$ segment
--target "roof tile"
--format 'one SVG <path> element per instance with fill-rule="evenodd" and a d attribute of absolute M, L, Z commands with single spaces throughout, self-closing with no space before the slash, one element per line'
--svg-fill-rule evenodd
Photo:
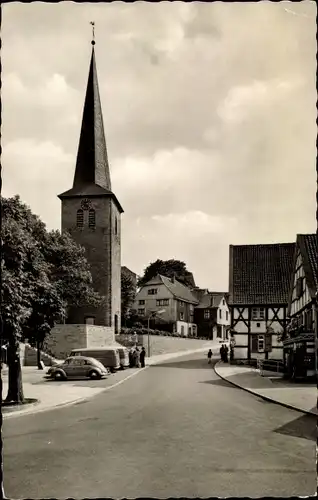
<path fill-rule="evenodd" d="M 232 257 L 230 260 L 230 304 L 287 304 L 290 281 L 293 266 L 293 262 L 295 247 L 295 243 L 249 245 L 231 246 Z"/>

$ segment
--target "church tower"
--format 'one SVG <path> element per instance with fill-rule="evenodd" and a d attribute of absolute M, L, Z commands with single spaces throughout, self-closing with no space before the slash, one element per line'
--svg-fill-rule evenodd
<path fill-rule="evenodd" d="M 104 297 L 102 304 L 97 308 L 83 307 L 70 308 L 67 323 L 75 325 L 95 325 L 103 327 L 111 327 L 115 334 L 120 332 L 121 302 L 120 292 L 121 288 L 121 216 L 123 210 L 112 189 L 99 91 L 94 48 L 96 42 L 92 41 L 92 50 L 86 94 L 73 185 L 71 189 L 59 195 L 62 203 L 62 232 L 68 231 L 76 242 L 84 247 L 86 251 L 86 256 L 91 268 L 94 289 Z"/>

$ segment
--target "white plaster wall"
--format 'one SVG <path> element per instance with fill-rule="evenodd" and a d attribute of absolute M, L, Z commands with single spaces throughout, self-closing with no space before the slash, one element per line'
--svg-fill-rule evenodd
<path fill-rule="evenodd" d="M 184 332 L 183 332 L 185 336 L 188 336 L 189 326 L 190 326 L 192 330 L 192 328 L 193 324 L 191 323 L 184 322 L 180 321 L 177 321 L 176 324 L 176 331 L 179 333 L 181 333 L 181 326 L 184 326 Z"/>
<path fill-rule="evenodd" d="M 248 355 L 247 348 L 236 348 L 235 346 L 234 351 L 234 359 L 247 359 L 247 353 Z"/>
<path fill-rule="evenodd" d="M 246 334 L 242 335 L 234 335 L 235 341 L 237 345 L 248 345 L 248 335 L 244 335 Z"/>
<path fill-rule="evenodd" d="M 248 328 L 243 321 L 239 321 L 234 327 L 234 331 L 235 330 L 240 333 L 246 333 L 248 332 Z"/>
<path fill-rule="evenodd" d="M 251 329 L 251 333 L 253 333 L 262 334 L 266 332 L 266 323 L 264 320 L 260 320 L 252 321 L 252 319 L 250 323 Z M 261 326 L 256 326 L 259 324 Z"/>

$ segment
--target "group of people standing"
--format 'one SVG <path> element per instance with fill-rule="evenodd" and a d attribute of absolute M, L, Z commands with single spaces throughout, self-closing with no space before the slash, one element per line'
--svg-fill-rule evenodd
<path fill-rule="evenodd" d="M 228 363 L 228 352 L 229 350 L 226 344 L 222 344 L 221 349 L 220 347 L 220 352 L 221 360 L 226 363 Z"/>
<path fill-rule="evenodd" d="M 135 348 L 131 348 L 129 352 L 129 364 L 130 368 L 136 367 L 141 368 L 145 367 L 145 360 L 146 352 L 144 347 L 142 347 L 141 352 L 137 346 Z"/>

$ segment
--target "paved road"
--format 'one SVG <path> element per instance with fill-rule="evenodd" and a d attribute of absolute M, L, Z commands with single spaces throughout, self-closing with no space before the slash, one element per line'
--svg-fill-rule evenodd
<path fill-rule="evenodd" d="M 265 402 L 220 380 L 201 355 L 192 355 L 151 367 L 112 390 L 85 403 L 36 415 L 18 417 L 4 422 L 4 484 L 7 497 L 16 498 L 154 497 L 159 498 L 179 497 L 246 496 L 254 497 L 311 495 L 315 492 L 316 480 L 315 449 L 315 417 L 306 416 L 280 406 Z"/>

